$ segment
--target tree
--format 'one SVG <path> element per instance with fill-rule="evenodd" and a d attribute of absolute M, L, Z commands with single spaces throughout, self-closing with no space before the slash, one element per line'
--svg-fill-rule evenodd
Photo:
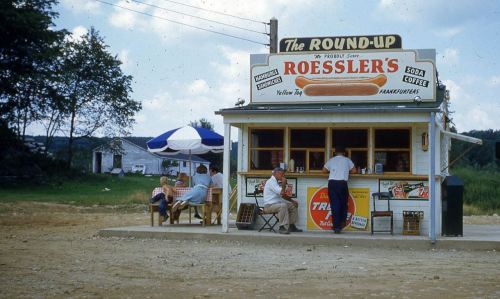
<path fill-rule="evenodd" d="M 52 20 L 58 15 L 52 11 L 52 6 L 56 4 L 56 0 L 14 0 L 12 1 L 0 1 L 0 115 L 16 132 L 19 137 L 24 137 L 25 131 L 30 122 L 38 120 L 42 117 L 45 103 L 51 102 L 55 93 L 52 73 L 61 49 L 61 44 L 67 32 L 63 30 L 54 30 Z"/>
<path fill-rule="evenodd" d="M 68 114 L 64 106 L 64 99 L 58 94 L 49 98 L 41 108 L 40 106 L 41 117 L 39 121 L 45 129 L 45 147 L 46 149 L 45 154 L 47 153 L 48 149 L 52 144 L 55 134 L 60 131 L 63 124 L 64 117 Z"/>
<path fill-rule="evenodd" d="M 130 98 L 132 76 L 124 75 L 120 67 L 121 62 L 107 51 L 107 47 L 97 31 L 93 28 L 79 40 L 67 40 L 64 48 L 58 90 L 64 98 L 64 106 L 66 113 L 64 128 L 69 138 L 68 147 L 68 168 L 72 165 L 73 145 L 75 138 L 91 137 L 99 133 L 110 137 L 116 134 L 127 135 L 129 127 L 136 121 L 132 118 L 141 108 L 141 104 Z"/>
<path fill-rule="evenodd" d="M 500 165 L 499 161 L 495 159 L 495 143 L 500 140 L 500 131 L 490 129 L 481 131 L 474 130 L 462 133 L 465 135 L 478 138 L 483 140 L 483 145 L 476 145 L 461 141 L 452 139 L 452 145 L 450 155 L 450 161 L 453 161 L 458 158 L 462 157 L 456 162 L 455 166 L 464 166 L 468 165 L 481 168 L 490 167 L 498 169 Z M 466 155 L 462 154 L 466 152 Z"/>
<path fill-rule="evenodd" d="M 201 118 L 201 119 L 193 121 L 190 121 L 189 125 L 193 127 L 199 127 L 207 129 L 211 131 L 214 131 L 214 127 L 213 124 L 206 119 L 205 118 Z"/>
<path fill-rule="evenodd" d="M 179 165 L 178 161 L 174 160 L 170 160 L 164 159 L 166 160 L 163 160 L 161 165 L 164 170 L 167 171 L 168 174 L 172 174 L 170 173 L 171 169 L 169 168 L 178 167 Z"/>

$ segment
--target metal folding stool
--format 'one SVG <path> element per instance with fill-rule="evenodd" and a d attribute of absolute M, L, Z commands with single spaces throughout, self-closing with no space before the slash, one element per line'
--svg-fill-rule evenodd
<path fill-rule="evenodd" d="M 276 230 L 273 228 L 278 224 L 279 220 L 277 216 L 277 212 L 272 213 L 266 212 L 265 212 L 263 207 L 260 206 L 257 197 L 257 195 L 262 193 L 263 191 L 258 189 L 257 185 L 254 192 L 254 194 L 256 205 L 257 210 L 260 217 L 264 222 L 264 224 L 260 227 L 259 232 L 265 229 L 267 229 L 276 233 Z"/>

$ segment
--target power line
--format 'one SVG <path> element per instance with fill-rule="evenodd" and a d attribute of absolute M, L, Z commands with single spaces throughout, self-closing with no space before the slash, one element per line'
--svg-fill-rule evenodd
<path fill-rule="evenodd" d="M 246 41 L 253 43 L 266 46 L 267 44 L 262 43 L 257 41 L 241 37 L 216 31 L 192 25 L 169 19 L 143 12 L 132 9 L 115 4 L 100 0 L 94 0 L 96 1 L 105 4 L 123 9 L 144 15 L 160 19 L 181 25 L 201 30 L 229 37 Z"/>
<path fill-rule="evenodd" d="M 128 0 L 130 1 L 156 8 L 166 11 L 175 13 L 199 19 L 206 21 L 215 23 L 235 28 L 243 30 L 260 34 L 267 35 L 267 33 L 238 26 L 225 23 L 205 18 L 194 15 L 189 14 L 173 10 L 159 6 L 152 4 L 150 4 L 135 0 Z"/>
<path fill-rule="evenodd" d="M 252 22 L 259 23 L 267 25 L 269 25 L 268 23 L 260 21 L 247 18 L 233 15 L 217 11 L 191 5 L 175 1 L 171 0 L 162 0 L 164 1 L 174 3 L 180 5 L 197 9 L 203 10 L 214 13 L 231 17 Z"/>

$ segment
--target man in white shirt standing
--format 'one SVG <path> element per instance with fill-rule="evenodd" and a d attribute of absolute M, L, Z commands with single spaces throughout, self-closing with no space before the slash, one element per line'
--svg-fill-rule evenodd
<path fill-rule="evenodd" d="M 356 173 L 356 169 L 353 162 L 348 158 L 344 156 L 346 150 L 342 147 L 338 145 L 335 149 L 335 156 L 326 162 L 323 168 L 324 173 L 329 173 L 328 188 L 328 192 L 333 220 L 333 229 L 336 234 L 339 234 L 345 224 L 347 216 L 347 208 L 349 192 L 348 189 L 348 183 L 349 173 Z"/>
<path fill-rule="evenodd" d="M 284 175 L 284 169 L 278 167 L 273 170 L 272 175 L 267 181 L 265 185 L 263 194 L 264 210 L 267 213 L 276 213 L 279 220 L 279 233 L 284 234 L 288 234 L 291 232 L 302 232 L 302 230 L 297 228 L 295 224 L 297 220 L 298 212 L 297 213 L 298 203 L 296 200 L 284 198 L 285 192 L 287 185 L 287 181 Z"/>
<path fill-rule="evenodd" d="M 212 186 L 218 188 L 223 188 L 223 177 L 222 173 L 220 173 L 218 168 L 214 166 L 211 166 L 210 169 L 210 173 L 212 182 Z"/>

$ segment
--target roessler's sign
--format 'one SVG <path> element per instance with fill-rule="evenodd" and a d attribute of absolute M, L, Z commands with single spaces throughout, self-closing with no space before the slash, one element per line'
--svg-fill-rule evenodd
<path fill-rule="evenodd" d="M 430 60 L 417 60 L 415 51 L 409 51 L 345 52 L 317 53 L 313 54 L 283 54 L 269 55 L 267 65 L 254 65 L 251 70 L 251 101 L 257 103 L 344 102 L 398 101 L 413 101 L 416 96 L 425 101 L 435 101 L 435 69 L 434 62 Z"/>
<path fill-rule="evenodd" d="M 367 74 L 371 73 L 375 74 L 390 73 L 396 72 L 399 68 L 398 59 L 394 58 L 387 58 L 383 59 L 361 59 L 357 60 L 353 59 L 348 59 L 326 60 L 322 61 L 318 60 L 306 61 L 284 61 L 284 75 L 295 75 L 299 74 L 304 75 L 319 75 L 344 74 L 342 73 L 351 74 Z"/>

